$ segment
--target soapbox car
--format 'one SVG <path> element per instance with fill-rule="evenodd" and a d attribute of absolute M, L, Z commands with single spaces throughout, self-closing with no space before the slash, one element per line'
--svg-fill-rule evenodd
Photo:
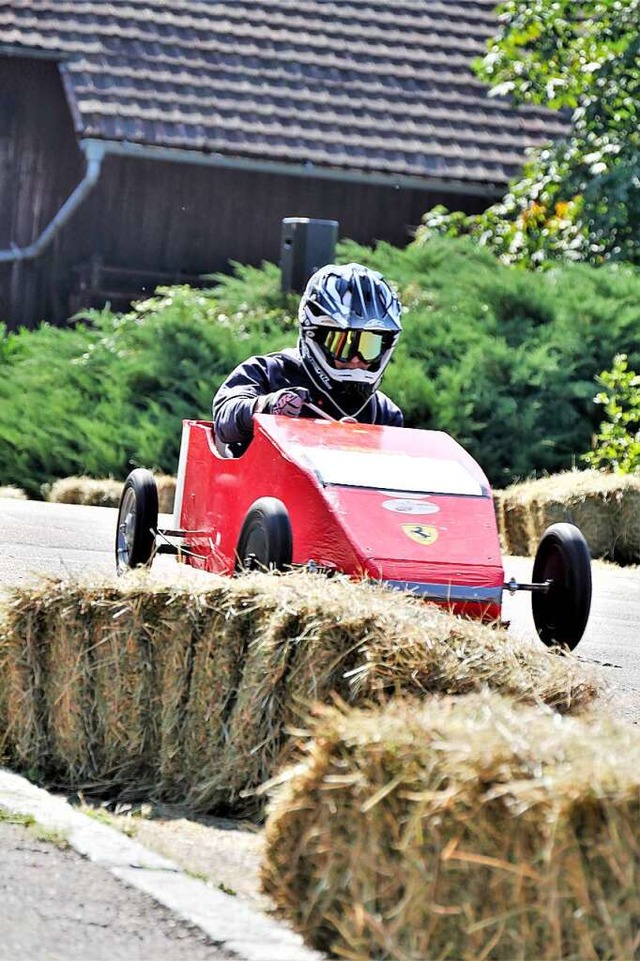
<path fill-rule="evenodd" d="M 183 423 L 172 528 L 158 528 L 158 494 L 152 473 L 136 468 L 125 481 L 117 520 L 116 559 L 118 572 L 150 563 L 156 553 L 174 553 L 185 563 L 205 571 L 231 575 L 248 568 L 285 569 L 299 567 L 379 581 L 449 607 L 451 611 L 487 621 L 500 621 L 503 591 L 531 591 L 534 624 L 544 643 L 575 647 L 586 628 L 591 599 L 591 560 L 587 543 L 578 528 L 568 523 L 553 524 L 542 536 L 534 561 L 532 583 L 505 582 L 493 497 L 486 476 L 472 457 L 445 432 L 257 414 L 253 442 L 240 458 L 220 454 L 210 421 L 188 420 Z"/>

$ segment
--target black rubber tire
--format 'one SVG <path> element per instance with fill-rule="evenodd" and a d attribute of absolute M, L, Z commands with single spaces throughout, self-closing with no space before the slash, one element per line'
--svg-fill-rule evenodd
<path fill-rule="evenodd" d="M 556 523 L 547 528 L 541 539 L 535 556 L 532 579 L 535 584 L 551 580 L 552 584 L 548 593 L 536 592 L 532 593 L 532 609 L 534 622 L 539 637 L 548 646 L 560 645 L 573 650 L 583 636 L 589 616 L 592 592 L 591 556 L 587 542 L 581 532 L 575 525 L 567 523 Z"/>
<path fill-rule="evenodd" d="M 151 472 L 142 468 L 137 468 L 130 473 L 126 479 L 120 501 L 117 524 L 115 551 L 117 572 L 121 574 L 130 569 L 140 566 L 148 565 L 152 558 L 158 521 L 158 492 L 156 482 Z"/>
<path fill-rule="evenodd" d="M 262 569 L 267 570 L 271 569 L 282 570 L 290 566 L 292 559 L 292 534 L 291 525 L 287 509 L 280 500 L 270 497 L 264 497 L 256 500 L 247 513 L 239 537 L 236 552 L 236 571 Z"/>

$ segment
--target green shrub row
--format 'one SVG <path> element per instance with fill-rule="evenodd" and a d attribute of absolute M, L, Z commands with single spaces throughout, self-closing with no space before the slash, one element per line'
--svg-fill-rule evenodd
<path fill-rule="evenodd" d="M 602 418 L 602 409 L 593 403 L 597 374 L 611 366 L 613 356 L 624 350 L 632 369 L 640 364 L 640 272 L 629 267 L 565 264 L 538 275 L 505 266 L 468 239 L 434 238 L 430 243 L 399 249 L 382 243 L 374 250 L 346 242 L 339 247 L 339 260 L 357 260 L 378 268 L 396 284 L 406 309 L 405 329 L 383 387 L 404 408 L 407 426 L 443 429 L 457 438 L 479 460 L 496 488 L 537 473 L 570 469 L 587 450 Z M 296 297 L 281 295 L 279 268 L 267 264 L 260 268 L 237 267 L 234 276 L 213 278 L 211 289 L 164 288 L 125 315 L 94 311 L 60 329 L 46 325 L 0 337 L 0 484 L 14 484 L 37 496 L 42 484 L 71 475 L 123 478 L 135 464 L 172 474 L 176 468 L 182 417 L 209 417 L 212 396 L 225 375 L 246 356 L 296 343 Z"/>

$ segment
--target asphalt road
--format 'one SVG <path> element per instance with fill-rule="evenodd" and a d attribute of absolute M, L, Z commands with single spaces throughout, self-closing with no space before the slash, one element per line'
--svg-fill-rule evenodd
<path fill-rule="evenodd" d="M 8 587 L 28 583 L 42 574 L 67 575 L 94 573 L 114 573 L 115 509 L 13 500 L 0 500 L 0 586 Z M 593 562 L 594 587 L 591 617 L 585 634 L 576 651 L 580 658 L 595 665 L 611 687 L 615 714 L 640 724 L 640 568 L 623 568 L 601 562 Z M 503 618 L 511 622 L 511 629 L 520 635 L 535 637 L 529 593 L 521 592 L 511 596 L 505 591 L 503 603 Z M 526 558 L 506 557 L 504 561 L 505 577 L 525 582 L 531 578 L 532 560 Z M 153 563 L 170 571 L 176 567 L 174 559 L 163 555 Z M 171 526 L 168 516 L 164 524 Z"/>
<path fill-rule="evenodd" d="M 106 870 L 82 857 L 75 851 L 39 837 L 36 829 L 0 820 L 0 849 L 2 853 L 0 937 L 0 957 L 5 961 L 140 961 L 212 961 L 234 956 L 220 949 L 197 928 L 180 920 L 144 892 L 125 886 Z"/>

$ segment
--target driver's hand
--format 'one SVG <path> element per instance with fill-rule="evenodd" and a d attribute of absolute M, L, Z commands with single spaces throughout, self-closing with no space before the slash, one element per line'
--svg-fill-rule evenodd
<path fill-rule="evenodd" d="M 285 388 L 278 391 L 259 397 L 254 409 L 254 413 L 268 413 L 293 417 L 298 417 L 305 402 L 310 401 L 310 395 L 308 389 L 301 387 Z"/>

